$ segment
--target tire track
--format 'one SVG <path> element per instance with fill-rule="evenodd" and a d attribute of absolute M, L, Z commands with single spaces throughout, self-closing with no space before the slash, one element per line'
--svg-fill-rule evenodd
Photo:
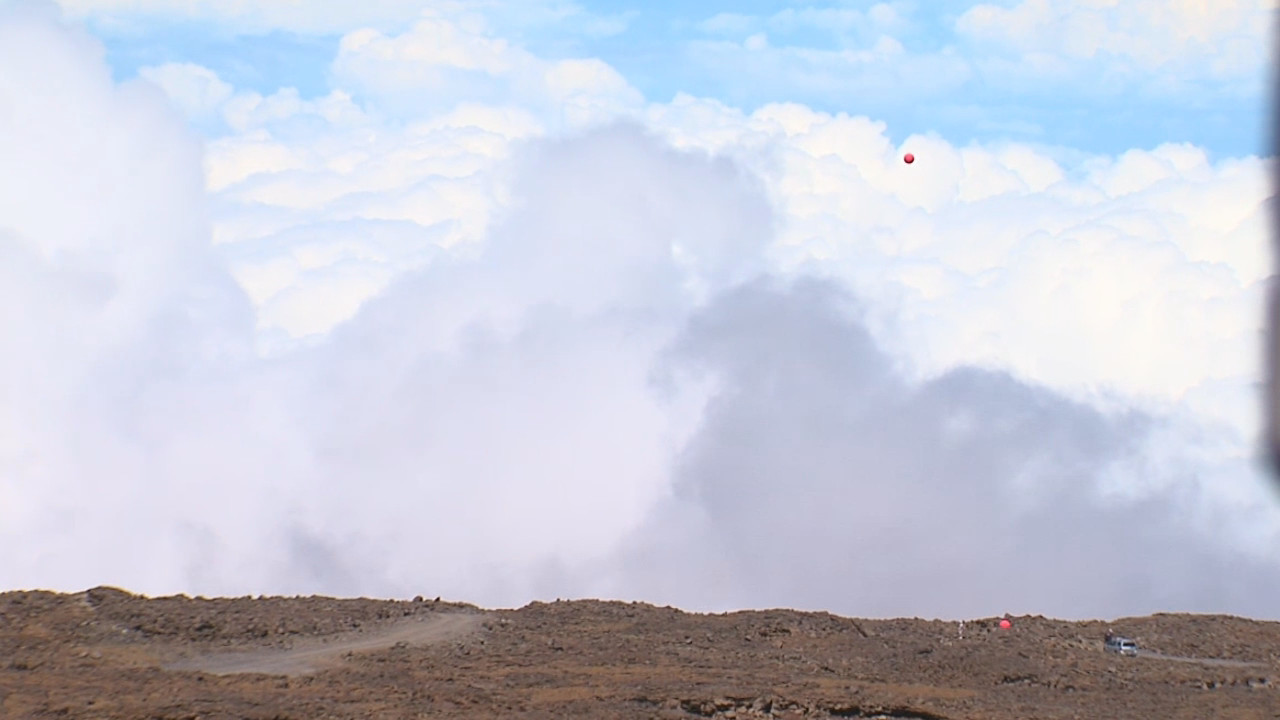
<path fill-rule="evenodd" d="M 181 659 L 164 665 L 166 670 L 203 672 L 218 675 L 254 673 L 291 676 L 307 674 L 336 666 L 344 654 L 382 650 L 402 643 L 421 645 L 443 642 L 462 637 L 473 632 L 485 616 L 474 613 L 449 613 L 426 618 L 410 618 L 368 633 L 302 641 L 290 649 L 267 648 L 254 650 L 207 653 Z"/>

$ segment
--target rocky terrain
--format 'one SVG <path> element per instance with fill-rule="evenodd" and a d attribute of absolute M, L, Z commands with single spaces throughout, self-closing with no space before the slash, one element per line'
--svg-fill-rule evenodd
<path fill-rule="evenodd" d="M 1280 719 L 1280 624 L 1232 617 L 1162 614 L 1100 622 L 1067 622 L 1035 616 L 1012 618 L 1013 628 L 1001 629 L 994 618 L 967 620 L 962 639 L 957 623 L 914 619 L 866 620 L 784 610 L 705 615 L 643 604 L 590 601 L 535 603 L 516 610 L 490 610 L 432 599 L 397 601 L 313 597 L 213 599 L 179 597 L 145 598 L 107 587 L 76 594 L 13 592 L 0 594 L 0 718 L 306 719 L 331 718 L 858 718 L 979 719 L 1089 718 L 1159 720 Z M 1145 654 L 1124 658 L 1102 651 L 1107 628 L 1138 640 Z"/>

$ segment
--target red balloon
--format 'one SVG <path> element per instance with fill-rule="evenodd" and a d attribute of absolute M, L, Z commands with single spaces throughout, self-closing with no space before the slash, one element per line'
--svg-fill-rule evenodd
<path fill-rule="evenodd" d="M 914 156 L 911 152 L 904 155 L 904 163 L 910 164 L 914 162 Z"/>

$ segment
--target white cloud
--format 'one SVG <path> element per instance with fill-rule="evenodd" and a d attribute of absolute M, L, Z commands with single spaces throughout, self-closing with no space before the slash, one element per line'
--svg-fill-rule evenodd
<path fill-rule="evenodd" d="M 781 209 L 779 254 L 793 264 L 815 259 L 910 319 L 896 325 L 916 364 L 936 371 L 959 362 L 995 363 L 1068 392 L 1103 386 L 1174 402 L 1214 378 L 1231 377 L 1244 384 L 1256 375 L 1249 337 L 1258 328 L 1256 285 L 1267 272 L 1266 245 L 1259 242 L 1265 192 L 1263 168 L 1256 160 L 1231 161 L 1212 168 L 1201 149 L 1173 144 L 1068 166 L 1024 145 L 955 148 L 938 138 L 916 137 L 906 143 L 921 159 L 906 167 L 880 125 L 861 118 L 835 118 L 794 105 L 771 105 L 748 116 L 718 104 L 681 97 L 669 105 L 651 105 L 645 121 L 677 145 L 730 153 L 765 176 Z M 327 144 L 306 140 L 312 156 L 303 175 L 279 142 L 261 156 L 279 155 L 280 168 L 225 192 L 230 200 L 333 217 L 467 224 L 445 244 L 483 237 L 487 216 L 505 205 L 502 176 L 492 175 L 511 141 L 547 132 L 544 123 L 505 124 L 518 111 L 488 108 L 486 119 L 449 114 L 442 127 L 417 135 L 389 134 L 378 152 L 356 151 L 334 138 Z M 567 87 L 616 87 L 599 63 L 564 64 Z M 260 147 L 248 136 L 216 144 L 211 158 L 235 158 L 238 146 Z M 537 109 L 563 104 L 569 92 L 547 89 L 547 97 L 525 105 Z M 1144 302 L 1166 303 L 1181 296 L 1181 305 L 1161 306 L 1155 319 L 1137 312 Z M 472 153 L 458 152 L 464 136 L 484 140 Z M 1200 303 L 1210 297 L 1222 306 L 1218 314 L 1204 314 Z M 1236 415 L 1234 425 L 1246 428 L 1252 415 Z M 1148 276 L 1151 267 L 1163 267 L 1168 275 Z"/>
<path fill-rule="evenodd" d="M 970 60 L 948 48 L 933 52 L 908 52 L 899 40 L 888 34 L 877 35 L 861 42 L 837 49 L 822 49 L 772 40 L 765 32 L 757 32 L 738 42 L 723 40 L 695 40 L 686 47 L 690 59 L 713 74 L 730 95 L 767 91 L 766 96 L 774 96 L 836 99 L 841 102 L 910 102 L 962 87 L 972 76 Z"/>
<path fill-rule="evenodd" d="M 669 333 L 668 320 L 644 318 L 649 299 L 666 291 L 678 305 L 681 270 L 666 251 L 678 237 L 696 261 L 701 249 L 728 240 L 747 253 L 767 230 L 731 171 L 702 159 L 651 153 L 635 132 L 602 137 L 594 147 L 614 156 L 626 182 L 595 183 L 593 146 L 546 147 L 526 160 L 535 168 L 559 169 L 556 179 L 525 170 L 515 188 L 528 208 L 492 234 L 481 265 L 459 253 L 398 287 L 327 343 L 260 362 L 244 352 L 253 338 L 248 302 L 212 255 L 197 144 L 159 94 L 143 86 L 114 87 L 89 43 L 43 21 L 7 16 L 0 24 L 0 89 L 17 110 L 6 118 L 0 153 L 33 169 L 21 183 L 6 187 L 0 217 L 6 257 L 3 305 L 30 311 L 5 317 L 5 429 L 0 492 L 6 500 L 1 547 L 32 549 L 2 555 L 0 586 L 64 587 L 109 582 L 151 592 L 187 588 L 226 593 L 251 588 L 400 592 L 428 583 L 494 602 L 521 598 L 540 563 L 595 557 L 638 523 L 664 483 L 663 467 L 676 443 L 664 403 L 647 389 L 648 358 Z M 295 261 L 277 271 L 319 276 L 273 289 L 271 277 L 258 277 L 260 299 L 326 286 L 335 291 L 309 300 L 334 304 L 329 313 L 350 314 L 344 283 L 378 279 L 359 263 L 424 248 L 414 225 L 332 222 L 267 239 L 258 250 Z M 629 205 L 640 188 L 656 188 L 651 213 Z M 561 242 L 576 243 L 578 264 L 550 260 Z M 594 215 L 584 216 L 562 191 L 593 199 Z M 610 320 L 616 298 L 635 318 Z M 575 287 L 567 313 L 551 304 Z M 306 314 L 305 301 L 278 310 Z M 446 120 L 427 132 L 458 131 Z M 388 543 L 415 550 L 386 554 Z"/>
<path fill-rule="evenodd" d="M 544 60 L 493 35 L 484 19 L 477 15 L 426 15 L 407 32 L 390 36 L 369 29 L 344 35 L 333 68 L 338 83 L 397 113 L 419 116 L 448 111 L 464 103 L 488 105 L 512 103 L 532 110 L 550 127 L 581 126 L 639 107 L 644 98 L 611 67 L 596 59 Z"/>
<path fill-rule="evenodd" d="M 533 117 L 516 109 L 463 106 L 445 116 L 395 129 L 376 124 L 340 125 L 323 135 L 272 126 L 211 142 L 207 161 L 210 185 L 218 199 L 214 239 L 233 263 L 238 278 L 254 278 L 264 304 L 258 317 L 264 328 L 282 328 L 295 335 L 326 331 L 387 284 L 393 276 L 420 265 L 434 250 L 484 238 L 491 215 L 504 203 L 502 178 L 491 173 L 496 163 L 509 155 L 511 143 L 540 129 Z M 304 277 L 329 278 L 313 289 L 261 290 L 264 277 L 283 277 L 287 283 L 303 276 L 281 275 L 280 256 L 299 244 L 339 242 L 352 233 L 363 243 L 376 242 L 360 228 L 394 228 L 395 241 L 359 262 L 373 278 L 365 282 L 352 267 L 340 270 L 326 266 L 341 256 L 320 256 Z M 348 299 L 337 304 L 307 300 L 335 292 Z M 324 307 L 345 308 L 340 312 L 324 313 Z M 333 288 L 341 277 L 342 291 Z"/>
<path fill-rule="evenodd" d="M 426 227 L 410 221 L 385 221 L 361 219 L 287 227 L 226 246 L 223 253 L 237 279 L 258 308 L 258 327 L 269 330 L 282 329 L 297 337 L 325 333 L 338 323 L 351 319 L 365 301 L 381 292 L 406 269 L 422 265 L 434 257 L 447 234 L 446 226 Z"/>
<path fill-rule="evenodd" d="M 900 29 L 905 22 L 902 13 L 890 3 L 881 2 L 873 5 L 864 11 L 841 7 L 788 7 L 771 16 L 768 21 L 769 26 L 781 30 L 812 29 L 830 32 L 880 33 Z"/>
<path fill-rule="evenodd" d="M 651 121 L 680 145 L 716 148 L 773 148 L 736 154 L 765 177 L 779 211 L 779 255 L 791 268 L 808 266 L 845 279 L 895 319 L 885 321 L 899 337 L 885 337 L 928 374 L 968 361 L 999 366 L 1067 392 L 1086 393 L 1101 387 L 1175 403 L 1216 378 L 1231 378 L 1243 388 L 1257 378 L 1256 334 L 1261 327 L 1261 283 L 1271 270 L 1265 232 L 1266 167 L 1259 159 L 1227 160 L 1213 167 L 1199 148 L 1170 145 L 1066 167 L 1026 146 L 954 148 L 938 138 L 912 137 L 895 149 L 884 135 L 884 126 L 862 119 L 816 113 L 795 105 L 766 107 L 748 116 L 716 104 L 687 99 L 653 110 Z M 1231 423 L 1244 434 L 1252 431 L 1255 412 L 1235 414 Z M 899 158 L 909 148 L 918 159 L 908 167 Z"/>
<path fill-rule="evenodd" d="M 216 192 L 252 176 L 264 172 L 277 172 L 298 169 L 305 165 L 300 152 L 274 140 L 265 130 L 228 139 L 211 142 L 211 151 L 207 160 L 209 189 Z M 345 158 L 334 162 L 344 163 Z"/>
<path fill-rule="evenodd" d="M 697 25 L 698 29 L 708 33 L 731 35 L 746 35 L 761 25 L 759 18 L 739 13 L 723 12 L 700 21 Z"/>
<path fill-rule="evenodd" d="M 189 63 L 166 63 L 156 66 L 145 67 L 139 70 L 139 75 L 159 86 L 187 116 L 197 119 L 210 115 L 232 96 L 233 88 L 209 69 Z"/>
<path fill-rule="evenodd" d="M 914 321 L 897 325 L 914 363 L 934 371 L 962 362 L 994 363 L 1072 393 L 1105 386 L 1174 403 L 1214 377 L 1229 376 L 1244 384 L 1257 372 L 1247 348 L 1256 326 L 1255 284 L 1266 271 L 1265 244 L 1257 242 L 1264 177 L 1257 162 L 1230 163 L 1214 169 L 1197 148 L 1170 145 L 1069 168 L 1082 179 L 1069 181 L 1059 162 L 1026 146 L 953 148 L 937 138 L 912 138 L 908 144 L 922 159 L 908 170 L 878 124 L 814 113 L 800 106 L 769 106 L 748 117 L 713 103 L 678 98 L 672 105 L 651 105 L 647 121 L 678 145 L 730 152 L 766 175 L 782 208 L 781 243 L 792 263 L 815 257 Z M 279 181 L 246 186 L 241 201 L 314 210 L 350 193 L 384 193 L 442 171 L 444 159 L 428 155 L 381 182 L 351 186 L 334 174 L 324 185 L 301 185 L 299 175 L 281 175 Z M 455 212 L 457 201 L 435 206 L 435 193 L 393 205 L 366 195 L 353 216 L 413 220 L 422 224 L 484 216 L 502 206 L 500 183 L 486 185 L 489 200 L 472 202 L 467 212 Z M 495 144 L 449 175 L 479 177 L 504 154 L 506 139 L 544 132 L 546 126 L 533 122 L 520 132 L 492 135 Z M 1135 312 L 1134 298 L 1174 298 L 1183 293 L 1189 305 L 1165 307 L 1162 326 Z M 606 95 L 614 77 L 597 63 L 580 63 L 569 86 L 591 87 L 590 78 L 603 76 Z M 1167 278 L 1143 275 L 1152 266 L 1164 267 L 1188 287 L 1175 293 Z M 1209 296 L 1226 303 L 1219 315 L 1203 315 L 1197 303 Z M 536 108 L 564 102 L 565 92 L 548 92 L 548 99 L 527 101 Z M 1119 275 L 1096 266 L 1124 256 Z M 388 41 L 407 57 L 413 44 L 397 37 Z M 1247 429 L 1253 414 L 1237 412 L 1231 423 Z M 486 225 L 476 222 L 466 237 L 481 238 Z M 1084 361 L 1070 348 L 1095 347 Z M 1223 338 L 1213 351 L 1202 340 L 1216 336 Z M 1159 236 L 1165 245 L 1132 241 Z M 1203 346 L 1207 355 L 1176 350 Z M 1006 285 L 999 277 L 1020 278 L 1018 285 Z M 1200 270 L 1201 263 L 1217 264 L 1219 270 Z M 369 53 L 385 60 L 396 53 Z M 1163 361 L 1176 352 L 1181 363 Z M 503 45 L 514 56 L 526 51 Z M 1032 302 L 1041 289 L 1051 294 Z"/>
<path fill-rule="evenodd" d="M 1253 157 L 1211 163 L 1198 148 L 1175 145 L 1080 161 L 1021 145 L 955 147 L 933 136 L 892 143 L 884 123 L 776 104 L 748 113 L 693 97 L 637 108 L 612 70 L 597 61 L 549 62 L 459 22 L 453 59 L 414 60 L 439 27 L 365 36 L 348 55 L 351 86 L 322 99 L 240 96 L 231 133 L 210 143 L 207 158 L 153 85 L 114 85 L 92 41 L 17 15 L 0 24 L 0 156 L 32 172 L 0 182 L 0 305 L 25 310 L 0 316 L 8 350 L 0 362 L 0 547 L 38 550 L 0 555 L 0 585 L 74 589 L 103 582 L 148 592 L 414 594 L 422 588 L 488 605 L 589 591 L 696 606 L 781 604 L 855 613 L 972 613 L 1006 600 L 1033 612 L 1115 614 L 1163 609 L 1269 613 L 1280 521 L 1248 462 L 1261 280 L 1267 275 L 1264 163 Z M 358 100 L 380 67 L 409 84 L 415 63 L 451 71 L 471 62 L 497 95 L 482 103 L 458 86 L 439 112 L 404 106 L 391 116 Z M 579 131 L 563 105 L 637 117 L 657 138 L 631 126 Z M 1103 558 L 1149 583 L 1149 591 L 1089 583 Z M 857 553 L 892 532 L 909 505 L 922 533 L 873 553 Z M 1237 573 L 1206 589 L 1201 577 L 1229 557 Z M 313 337 L 305 344 L 279 343 L 281 329 Z M 955 587 L 945 598 L 925 591 L 942 577 Z M 742 283 L 767 270 L 796 280 Z M 1021 569 L 1003 577 L 982 574 L 991 566 Z"/>
<path fill-rule="evenodd" d="M 545 61 L 491 36 L 483 20 L 475 16 L 449 19 L 430 16 L 399 37 L 364 30 L 347 36 L 335 65 L 338 77 L 373 106 L 390 105 L 403 121 L 391 124 L 340 89 L 323 98 L 304 100 L 291 88 L 266 96 L 241 92 L 225 102 L 221 111 L 233 133 L 210 142 L 207 160 L 209 184 L 221 201 L 214 241 L 230 249 L 234 245 L 273 246 L 278 236 L 324 221 L 338 223 L 369 221 L 411 223 L 419 227 L 419 247 L 408 243 L 356 266 L 314 268 L 304 276 L 284 272 L 275 257 L 238 252 L 235 273 L 256 288 L 262 303 L 259 320 L 263 330 L 284 329 L 294 335 L 322 332 L 352 315 L 359 303 L 383 289 L 394 275 L 421 265 L 424 250 L 483 238 L 491 214 L 502 205 L 503 180 L 489 171 L 509 153 L 512 142 L 559 128 L 599 122 L 639 103 L 639 95 L 611 67 L 595 59 Z M 318 282 L 314 290 L 263 290 L 265 278 L 305 278 Z M 484 102 L 505 100 L 513 92 L 521 102 L 499 105 Z M 413 99 L 425 93 L 431 97 L 421 104 Z M 439 111 L 422 113 L 423 104 Z"/>
<path fill-rule="evenodd" d="M 787 7 L 770 15 L 750 15 L 728 12 L 718 13 L 699 22 L 696 28 L 708 34 L 745 36 L 763 28 L 785 33 L 816 30 L 822 32 L 876 34 L 901 29 L 905 21 L 901 10 L 890 3 L 880 2 L 864 10 L 842 7 L 829 7 L 809 6 Z"/>
<path fill-rule="evenodd" d="M 208 127 L 215 118 L 220 119 L 230 131 L 242 133 L 259 131 L 269 125 L 279 126 L 285 123 L 304 123 L 309 120 L 320 119 L 330 126 L 354 126 L 367 125 L 369 120 L 364 110 L 356 104 L 348 93 L 337 89 L 322 97 L 303 99 L 296 88 L 284 87 L 267 96 L 251 91 L 237 92 L 212 69 L 189 63 L 168 63 L 141 68 L 137 75 L 158 87 L 196 125 Z"/>
<path fill-rule="evenodd" d="M 326 96 L 304 101 L 295 88 L 284 88 L 266 97 L 254 92 L 239 93 L 228 99 L 222 109 L 223 116 L 229 127 L 241 132 L 288 120 L 313 116 L 340 127 L 364 124 L 367 119 L 363 110 L 354 104 L 350 95 L 342 91 L 335 91 Z"/>
<path fill-rule="evenodd" d="M 1251 103 L 1264 94 L 1270 30 L 1275 21 L 1275 0 L 1235 0 L 1228 2 L 1137 0 L 1130 2 L 1076 2 L 1072 0 L 1022 0 L 998 3 L 962 3 L 955 13 L 926 3 L 880 3 L 864 9 L 841 4 L 797 3 L 771 14 L 720 13 L 696 25 L 703 35 L 684 46 L 683 52 L 699 71 L 698 80 L 715 82 L 717 96 L 746 104 L 788 99 L 866 112 L 889 112 L 919 123 L 919 108 L 925 103 L 943 113 L 939 98 L 955 103 L 985 102 L 949 119 L 988 136 L 1001 129 L 1035 133 L 1039 128 L 1013 115 L 1054 113 L 1064 97 L 1072 97 L 1114 117 L 1116 122 L 1132 122 L 1114 105 L 1107 111 L 1096 104 L 1124 101 L 1125 109 L 1155 102 L 1167 113 L 1174 98 L 1182 109 L 1173 118 L 1209 115 L 1209 102 Z M 1047 122 L 1063 123 L 1058 132 L 1070 131 L 1070 123 L 1060 118 Z"/>
<path fill-rule="evenodd" d="M 1266 46 L 1266 36 L 1274 21 L 1275 0 L 1227 0 L 1209 3 L 1202 0 L 1109 0 L 1085 3 L 1063 0 L 1024 0 L 1010 8 L 991 4 L 974 5 L 957 19 L 956 31 L 976 41 L 999 44 L 1022 54 L 1021 61 L 1034 66 L 1037 73 L 1057 68 L 1066 75 L 1081 72 L 1079 61 L 1091 61 L 1107 55 L 1113 72 L 1128 65 L 1130 73 L 1155 73 L 1224 79 L 1256 76 L 1266 63 L 1258 50 Z"/>

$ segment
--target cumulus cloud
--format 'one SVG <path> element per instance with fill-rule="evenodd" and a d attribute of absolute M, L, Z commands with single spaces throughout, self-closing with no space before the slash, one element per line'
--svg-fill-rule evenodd
<path fill-rule="evenodd" d="M 1172 144 L 1111 157 L 1062 158 L 1050 149 L 1017 144 L 954 146 L 936 137 L 913 135 L 894 148 L 883 125 L 863 118 L 818 113 L 798 105 L 771 105 L 748 115 L 714 102 L 686 98 L 650 110 L 650 121 L 677 145 L 729 152 L 763 176 L 779 211 L 776 261 L 789 268 L 806 268 L 844 280 L 893 316 L 874 321 L 885 331 L 880 340 L 902 350 L 925 376 L 961 363 L 1000 366 L 1068 392 L 1110 388 L 1178 403 L 1201 384 L 1231 377 L 1245 388 L 1257 375 L 1256 333 L 1261 326 L 1261 294 L 1269 269 L 1265 230 L 1268 162 L 1255 157 L 1211 163 L 1202 149 Z M 1253 423 L 1253 409 L 1234 415 L 1235 426 L 1246 434 Z M 910 167 L 900 161 L 903 147 L 918 157 Z"/>
<path fill-rule="evenodd" d="M 546 61 L 492 33 L 485 18 L 477 14 L 449 15 L 425 12 L 409 31 L 391 36 L 367 28 L 344 35 L 332 69 L 337 81 L 390 110 L 419 115 L 450 110 L 462 103 L 489 105 L 508 102 L 536 109 L 554 126 L 578 125 L 609 118 L 641 105 L 644 99 L 614 69 L 596 58 Z"/>
<path fill-rule="evenodd" d="M 196 146 L 158 93 L 134 97 L 134 88 L 113 88 L 103 69 L 60 31 L 38 21 L 8 20 L 9 52 L 39 49 L 72 71 L 51 78 L 31 65 L 6 62 L 7 76 L 25 111 L 7 134 L 6 152 L 39 152 L 44 182 L 29 182 L 3 215 L 13 250 L 33 254 L 26 284 L 6 284 L 6 306 L 44 307 L 42 314 L 5 329 L 22 349 L 10 357 L 8 423 L 15 430 L 6 469 L 5 586 L 111 582 L 146 590 L 315 590 L 387 593 L 436 584 L 483 598 L 517 600 L 530 566 L 608 552 L 613 535 L 637 521 L 664 480 L 662 465 L 679 438 L 667 417 L 679 398 L 655 398 L 647 388 L 648 358 L 664 338 L 692 273 L 711 263 L 708 283 L 762 246 L 768 226 L 757 192 L 731 166 L 656 148 L 635 130 L 601 134 L 589 142 L 532 150 L 514 190 L 521 209 L 492 234 L 480 260 L 446 259 L 393 288 L 322 346 L 264 362 L 219 352 L 252 341 L 249 314 L 211 315 L 222 305 L 248 310 L 248 302 L 210 253 Z M 62 347 L 87 331 L 99 332 L 120 288 L 178 274 L 168 294 L 145 295 L 119 313 L 140 324 L 153 314 L 168 322 L 119 338 L 116 354 L 101 346 Z M 74 259 L 86 268 L 86 295 L 61 312 L 37 301 L 62 275 L 76 281 Z M 50 128 L 101 134 L 93 154 L 54 155 L 63 134 L 33 145 Z M 130 172 L 126 198 L 69 194 L 60 181 L 78 174 L 90 190 Z M 45 80 L 82 90 L 80 107 L 24 99 Z M 178 237 L 135 203 L 149 199 L 189 222 Z M 84 258 L 40 257 L 39 247 L 74 240 L 94 247 Z M 588 171 L 604 156 L 628 173 L 607 184 Z M 55 198 L 80 205 L 65 227 L 49 226 Z M 115 236 L 95 236 L 92 221 L 105 212 L 120 213 Z M 329 235 L 367 240 L 377 227 L 328 227 Z M 172 314 L 184 306 L 213 325 L 184 328 Z M 138 169 L 172 156 L 186 161 L 149 176 Z M 563 248 L 576 248 L 578 262 L 542 262 Z M 204 272 L 208 284 L 177 273 L 190 265 Z M 596 215 L 580 213 L 573 199 L 588 200 Z M 113 156 L 131 151 L 135 162 L 111 164 Z M 680 265 L 671 253 L 677 243 L 689 262 Z M 167 254 L 137 258 L 153 245 Z M 66 356 L 70 368 L 41 359 Z M 118 267 L 148 259 L 147 268 Z M 668 292 L 668 307 L 654 306 Z"/>
<path fill-rule="evenodd" d="M 725 87 L 726 96 L 735 102 L 745 97 L 757 98 L 761 88 L 769 98 L 781 95 L 807 101 L 824 98 L 829 102 L 873 104 L 878 108 L 889 106 L 899 107 L 932 96 L 949 93 L 962 88 L 973 76 L 970 60 L 950 48 L 926 52 L 908 51 L 900 40 L 892 35 L 882 34 L 854 41 L 835 49 L 771 40 L 768 32 L 760 31 L 739 40 L 694 40 L 685 50 L 690 60 L 716 77 Z"/>
<path fill-rule="evenodd" d="M 869 7 L 835 3 L 793 3 L 778 12 L 716 14 L 690 26 L 693 31 L 659 85 L 665 93 L 690 92 L 749 108 L 780 101 L 802 102 L 818 109 L 866 114 L 886 119 L 901 133 L 935 130 L 954 140 L 1015 138 L 1052 141 L 1113 153 L 1147 142 L 1191 141 L 1236 155 L 1255 151 L 1260 136 L 1268 52 L 1267 32 L 1274 20 L 1274 4 L 1259 0 L 1209 5 L 1199 2 L 1064 2 L 1038 0 L 1012 3 L 959 3 L 953 9 L 925 3 L 880 3 Z"/>
<path fill-rule="evenodd" d="M 460 107 L 451 113 L 405 126 L 389 127 L 367 116 L 324 126 L 325 132 L 316 133 L 310 123 L 278 122 L 210 142 L 207 163 L 210 188 L 216 192 L 214 239 L 236 274 L 260 302 L 260 323 L 296 336 L 327 331 L 399 273 L 416 268 L 436 250 L 483 238 L 492 215 L 506 200 L 503 176 L 494 168 L 510 154 L 512 143 L 542 130 L 534 116 L 513 108 Z M 335 294 L 350 298 L 340 313 L 327 313 L 324 307 Z M 298 281 L 307 277 L 329 277 L 324 287 Z M 346 271 L 334 272 L 337 261 L 347 262 Z"/>
<path fill-rule="evenodd" d="M 710 400 L 700 428 L 678 458 L 673 494 L 636 534 L 608 591 L 623 597 L 639 593 L 709 608 L 746 606 L 859 607 L 858 612 L 881 616 L 968 617 L 990 614 L 994 608 L 1077 617 L 1153 612 L 1172 604 L 1189 610 L 1210 611 L 1228 595 L 1256 614 L 1280 585 L 1274 554 L 1264 562 L 1219 556 L 1207 535 L 1191 532 L 1191 504 L 1186 485 L 1157 496 L 1123 502 L 1100 501 L 1098 481 L 1118 465 L 1138 461 L 1156 419 L 1133 412 L 1106 413 L 998 372 L 959 367 L 924 383 L 905 382 L 859 321 L 858 305 L 831 283 L 802 281 L 791 285 L 760 281 L 725 294 L 687 324 L 662 365 L 669 372 L 712 372 L 720 389 Z M 1208 526 L 1231 524 L 1230 517 L 1216 517 Z"/>
<path fill-rule="evenodd" d="M 364 30 L 347 35 L 334 65 L 342 86 L 324 97 L 306 100 L 289 87 L 265 97 L 255 93 L 239 93 L 225 101 L 220 111 L 230 131 L 209 143 L 208 184 L 217 195 L 215 240 L 226 252 L 238 277 L 261 299 L 260 324 L 296 335 L 323 332 L 350 315 L 361 302 L 382 289 L 397 273 L 420 266 L 430 249 L 483 238 L 489 217 L 504 203 L 504 179 L 492 173 L 516 141 L 538 135 L 591 125 L 641 106 L 639 94 L 605 63 L 589 59 L 543 60 L 492 35 L 482 17 L 430 15 L 399 36 Z M 325 223 L 343 223 L 347 232 L 363 223 L 399 223 L 395 232 L 406 240 L 353 259 L 342 253 L 310 252 L 311 262 L 281 256 L 322 245 L 335 234 L 318 228 Z M 316 281 L 305 290 L 290 286 L 302 273 Z M 340 256 L 349 259 L 341 269 L 335 265 Z"/>
<path fill-rule="evenodd" d="M 697 25 L 698 29 L 712 34 L 745 35 L 766 28 L 785 33 L 812 31 L 827 33 L 852 34 L 866 36 L 901 29 L 904 23 L 901 11 L 892 4 L 882 2 L 874 4 L 865 10 L 846 7 L 829 7 L 806 5 L 787 7 L 768 16 L 756 16 L 730 12 L 722 12 L 700 21 Z"/>
<path fill-rule="evenodd" d="M 137 74 L 159 86 L 178 106 L 187 115 L 196 119 L 206 117 L 214 112 L 233 95 L 233 88 L 209 69 L 189 63 L 166 63 L 161 65 L 142 68 Z"/>
<path fill-rule="evenodd" d="M 392 120 L 335 94 L 334 106 L 288 98 L 209 146 L 209 158 L 153 83 L 113 84 L 93 41 L 41 18 L 12 14 L 0 23 L 0 158 L 32 172 L 0 189 L 1 306 L 25 310 L 0 316 L 6 343 L 0 423 L 0 587 L 79 588 L 105 582 L 144 592 L 234 593 L 441 594 L 489 605 L 576 594 L 614 595 L 704 608 L 792 604 L 854 614 L 974 615 L 1016 610 L 1074 616 L 1191 609 L 1274 615 L 1280 517 L 1258 490 L 1247 453 L 1249 424 L 1232 393 L 1252 382 L 1250 302 L 1266 271 L 1258 254 L 1263 167 L 1256 158 L 1210 163 L 1197 148 L 1177 146 L 1070 162 L 1029 146 L 956 148 L 935 137 L 909 139 L 919 160 L 908 169 L 881 123 L 778 104 L 749 114 L 693 98 L 640 108 L 637 123 L 550 134 L 541 113 L 565 97 L 547 82 L 540 100 L 458 103 L 423 117 Z M 368 59 L 412 66 L 415 31 L 367 35 Z M 1096 581 L 1111 572 L 1132 580 L 1115 588 Z M 310 341 L 276 343 L 283 328 Z"/>
<path fill-rule="evenodd" d="M 1266 34 L 1274 20 L 1275 3 L 1270 0 L 1236 0 L 1209 4 L 1192 0 L 1143 0 L 1123 3 L 1113 0 L 1085 3 L 1054 0 L 1024 0 L 1011 7 L 982 3 L 969 8 L 956 21 L 956 31 L 971 39 L 995 44 L 1020 53 L 1015 62 L 998 62 L 1000 73 L 1064 75 L 1102 80 L 1102 85 L 1153 75 L 1172 88 L 1190 81 L 1233 81 L 1241 88 L 1240 81 L 1254 79 L 1266 62 L 1257 49 L 1265 46 Z M 1095 60 L 1108 59 L 1108 72 L 1100 76 L 1093 72 Z M 1242 88 L 1256 92 L 1246 81 Z"/>
<path fill-rule="evenodd" d="M 728 86 L 727 95 L 734 100 L 784 97 L 809 101 L 871 104 L 878 112 L 940 97 L 961 101 L 962 93 L 1008 104 L 1012 95 L 1037 106 L 1066 92 L 1093 102 L 1121 95 L 1151 100 L 1181 97 L 1193 106 L 1225 95 L 1238 100 L 1260 96 L 1265 62 L 1266 33 L 1275 18 L 1271 0 L 1243 0 L 1213 4 L 1159 0 L 1091 2 L 1027 0 L 1013 4 L 974 3 L 936 32 L 922 10 L 937 12 L 933 6 L 879 3 L 865 10 L 812 4 L 789 7 L 770 15 L 716 14 L 696 26 L 711 39 L 692 40 L 687 51 L 691 59 Z"/>

